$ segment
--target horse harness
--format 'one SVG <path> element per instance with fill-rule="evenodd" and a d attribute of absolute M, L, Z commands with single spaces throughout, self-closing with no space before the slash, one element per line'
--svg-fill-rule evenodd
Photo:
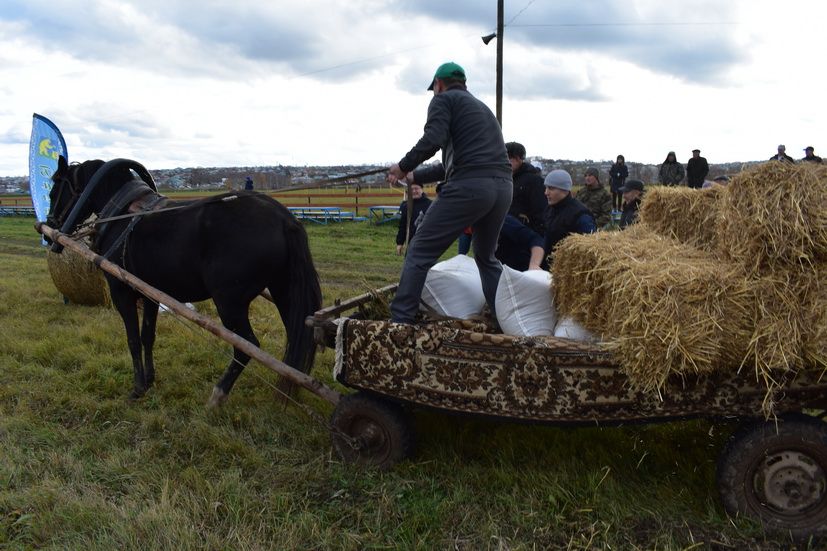
<path fill-rule="evenodd" d="M 125 183 L 101 210 L 97 223 L 101 222 L 94 243 L 101 243 L 112 227 L 109 222 L 117 219 L 126 218 L 131 218 L 129 223 L 109 248 L 102 256 L 107 259 L 126 241 L 136 225 L 145 215 L 162 210 L 168 202 L 168 198 L 159 194 L 143 181 L 135 179 Z"/>

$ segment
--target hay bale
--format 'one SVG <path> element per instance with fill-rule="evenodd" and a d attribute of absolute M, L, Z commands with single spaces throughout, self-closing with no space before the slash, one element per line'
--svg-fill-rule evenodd
<path fill-rule="evenodd" d="M 804 364 L 811 368 L 823 370 L 827 369 L 827 264 L 819 264 L 814 267 L 814 275 L 810 280 L 803 299 L 802 310 L 803 339 L 802 352 Z"/>
<path fill-rule="evenodd" d="M 597 334 L 611 333 L 612 327 L 609 318 L 609 312 L 616 290 L 612 280 L 613 274 L 627 266 L 657 259 L 665 247 L 679 247 L 674 253 L 688 259 L 696 258 L 706 259 L 707 255 L 691 247 L 683 246 L 671 239 L 652 231 L 645 223 L 639 223 L 619 232 L 602 232 L 586 235 L 573 235 L 562 241 L 555 253 L 552 271 L 555 284 L 555 303 L 559 312 L 573 317 Z M 557 251 L 563 252 L 558 257 Z"/>
<path fill-rule="evenodd" d="M 552 270 L 555 283 L 555 301 L 560 315 L 574 317 L 589 329 L 601 335 L 624 369 L 634 386 L 647 390 L 660 390 L 671 374 L 703 373 L 742 362 L 751 336 L 749 317 L 753 311 L 751 290 L 737 269 L 707 253 L 656 233 L 643 224 L 622 232 L 572 236 L 563 241 L 556 252 Z"/>
<path fill-rule="evenodd" d="M 721 251 L 730 259 L 740 264 L 751 274 L 810 266 L 827 260 L 827 166 L 810 163 L 795 164 L 776 162 L 769 162 L 738 174 L 721 195 L 721 213 L 718 228 Z"/>
<path fill-rule="evenodd" d="M 59 255 L 48 250 L 47 255 L 47 263 L 52 280 L 57 290 L 72 303 L 93 306 L 111 306 L 111 301 L 108 286 L 102 271 L 79 254 L 65 247 Z"/>
<path fill-rule="evenodd" d="M 640 208 L 640 220 L 658 234 L 675 239 L 680 242 L 710 252 L 717 252 L 720 248 L 717 235 L 717 228 L 721 196 L 727 189 L 721 185 L 701 190 L 683 187 L 656 186 L 647 190 Z"/>

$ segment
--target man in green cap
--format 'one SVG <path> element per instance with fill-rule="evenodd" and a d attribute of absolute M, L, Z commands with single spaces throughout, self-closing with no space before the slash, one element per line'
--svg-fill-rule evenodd
<path fill-rule="evenodd" d="M 496 290 L 503 265 L 494 256 L 500 230 L 512 199 L 512 172 L 500 126 L 490 109 L 467 91 L 465 70 L 456 63 L 448 62 L 438 67 L 428 88 L 435 94 L 429 105 L 424 133 L 415 146 L 396 164 L 389 169 L 388 180 L 392 183 L 405 179 L 421 184 L 443 180 L 437 199 L 433 202 L 419 226 L 406 255 L 396 295 L 391 304 L 391 321 L 412 324 L 419 307 L 420 298 L 428 271 L 459 236 L 465 227 L 472 226 L 474 256 L 480 275 L 485 298 L 493 314 Z M 413 171 L 416 167 L 434 155 L 438 150 L 442 150 L 442 163 Z"/>

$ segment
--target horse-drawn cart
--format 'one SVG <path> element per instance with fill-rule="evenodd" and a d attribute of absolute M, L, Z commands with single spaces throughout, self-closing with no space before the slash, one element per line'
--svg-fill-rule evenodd
<path fill-rule="evenodd" d="M 345 461 L 387 467 L 412 453 L 414 436 L 409 418 L 412 409 L 424 408 L 517 421 L 567 425 L 590 424 L 650 423 L 693 418 L 738 419 L 743 425 L 728 440 L 718 462 L 718 487 L 727 512 L 756 518 L 769 528 L 787 531 L 799 538 L 827 530 L 827 425 L 821 418 L 827 408 L 827 380 L 818 371 L 806 370 L 785 374 L 781 389 L 773 395 L 775 419 L 764 420 L 763 407 L 767 389 L 748 369 L 717 372 L 711 375 L 671 379 L 661 395 L 634 390 L 622 369 L 601 345 L 551 337 L 513 337 L 497 333 L 485 322 L 446 320 L 409 325 L 369 319 L 378 297 L 394 292 L 394 285 L 322 309 L 309 319 L 317 343 L 336 348 L 335 380 L 358 391 L 342 397 L 334 410 L 332 436 L 335 449 Z"/>
<path fill-rule="evenodd" d="M 70 247 L 111 275 L 215 334 L 276 372 L 335 405 L 330 427 L 334 448 L 345 461 L 386 468 L 412 454 L 414 437 L 408 415 L 417 407 L 510 420 L 554 424 L 616 424 L 628 422 L 650 423 L 699 417 L 741 419 L 743 425 L 730 438 L 719 457 L 717 481 L 723 504 L 730 514 L 754 517 L 769 529 L 784 531 L 799 539 L 827 532 L 827 425 L 822 419 L 827 409 L 827 378 L 812 370 L 785 373 L 781 387 L 773 396 L 776 419 L 765 420 L 762 411 L 767 389 L 750 373 L 731 370 L 709 375 L 670 380 L 661 396 L 634 390 L 624 372 L 602 346 L 552 337 L 513 337 L 500 334 L 484 321 L 441 320 L 409 325 L 373 320 L 377 298 L 394 292 L 394 285 L 321 309 L 305 321 L 313 328 L 315 342 L 336 348 L 335 380 L 358 391 L 345 395 L 267 354 L 254 344 L 229 331 L 88 249 L 84 245 L 42 224 L 37 229 L 58 243 Z"/>

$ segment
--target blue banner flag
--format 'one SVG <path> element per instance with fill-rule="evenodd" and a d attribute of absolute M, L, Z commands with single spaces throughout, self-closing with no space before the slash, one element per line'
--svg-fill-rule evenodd
<path fill-rule="evenodd" d="M 36 113 L 33 115 L 32 132 L 30 142 L 29 165 L 29 184 L 32 201 L 38 221 L 45 222 L 50 206 L 50 200 L 49 196 L 52 186 L 51 178 L 58 166 L 58 158 L 61 154 L 68 160 L 67 148 L 64 139 L 56 125 L 46 118 Z"/>

